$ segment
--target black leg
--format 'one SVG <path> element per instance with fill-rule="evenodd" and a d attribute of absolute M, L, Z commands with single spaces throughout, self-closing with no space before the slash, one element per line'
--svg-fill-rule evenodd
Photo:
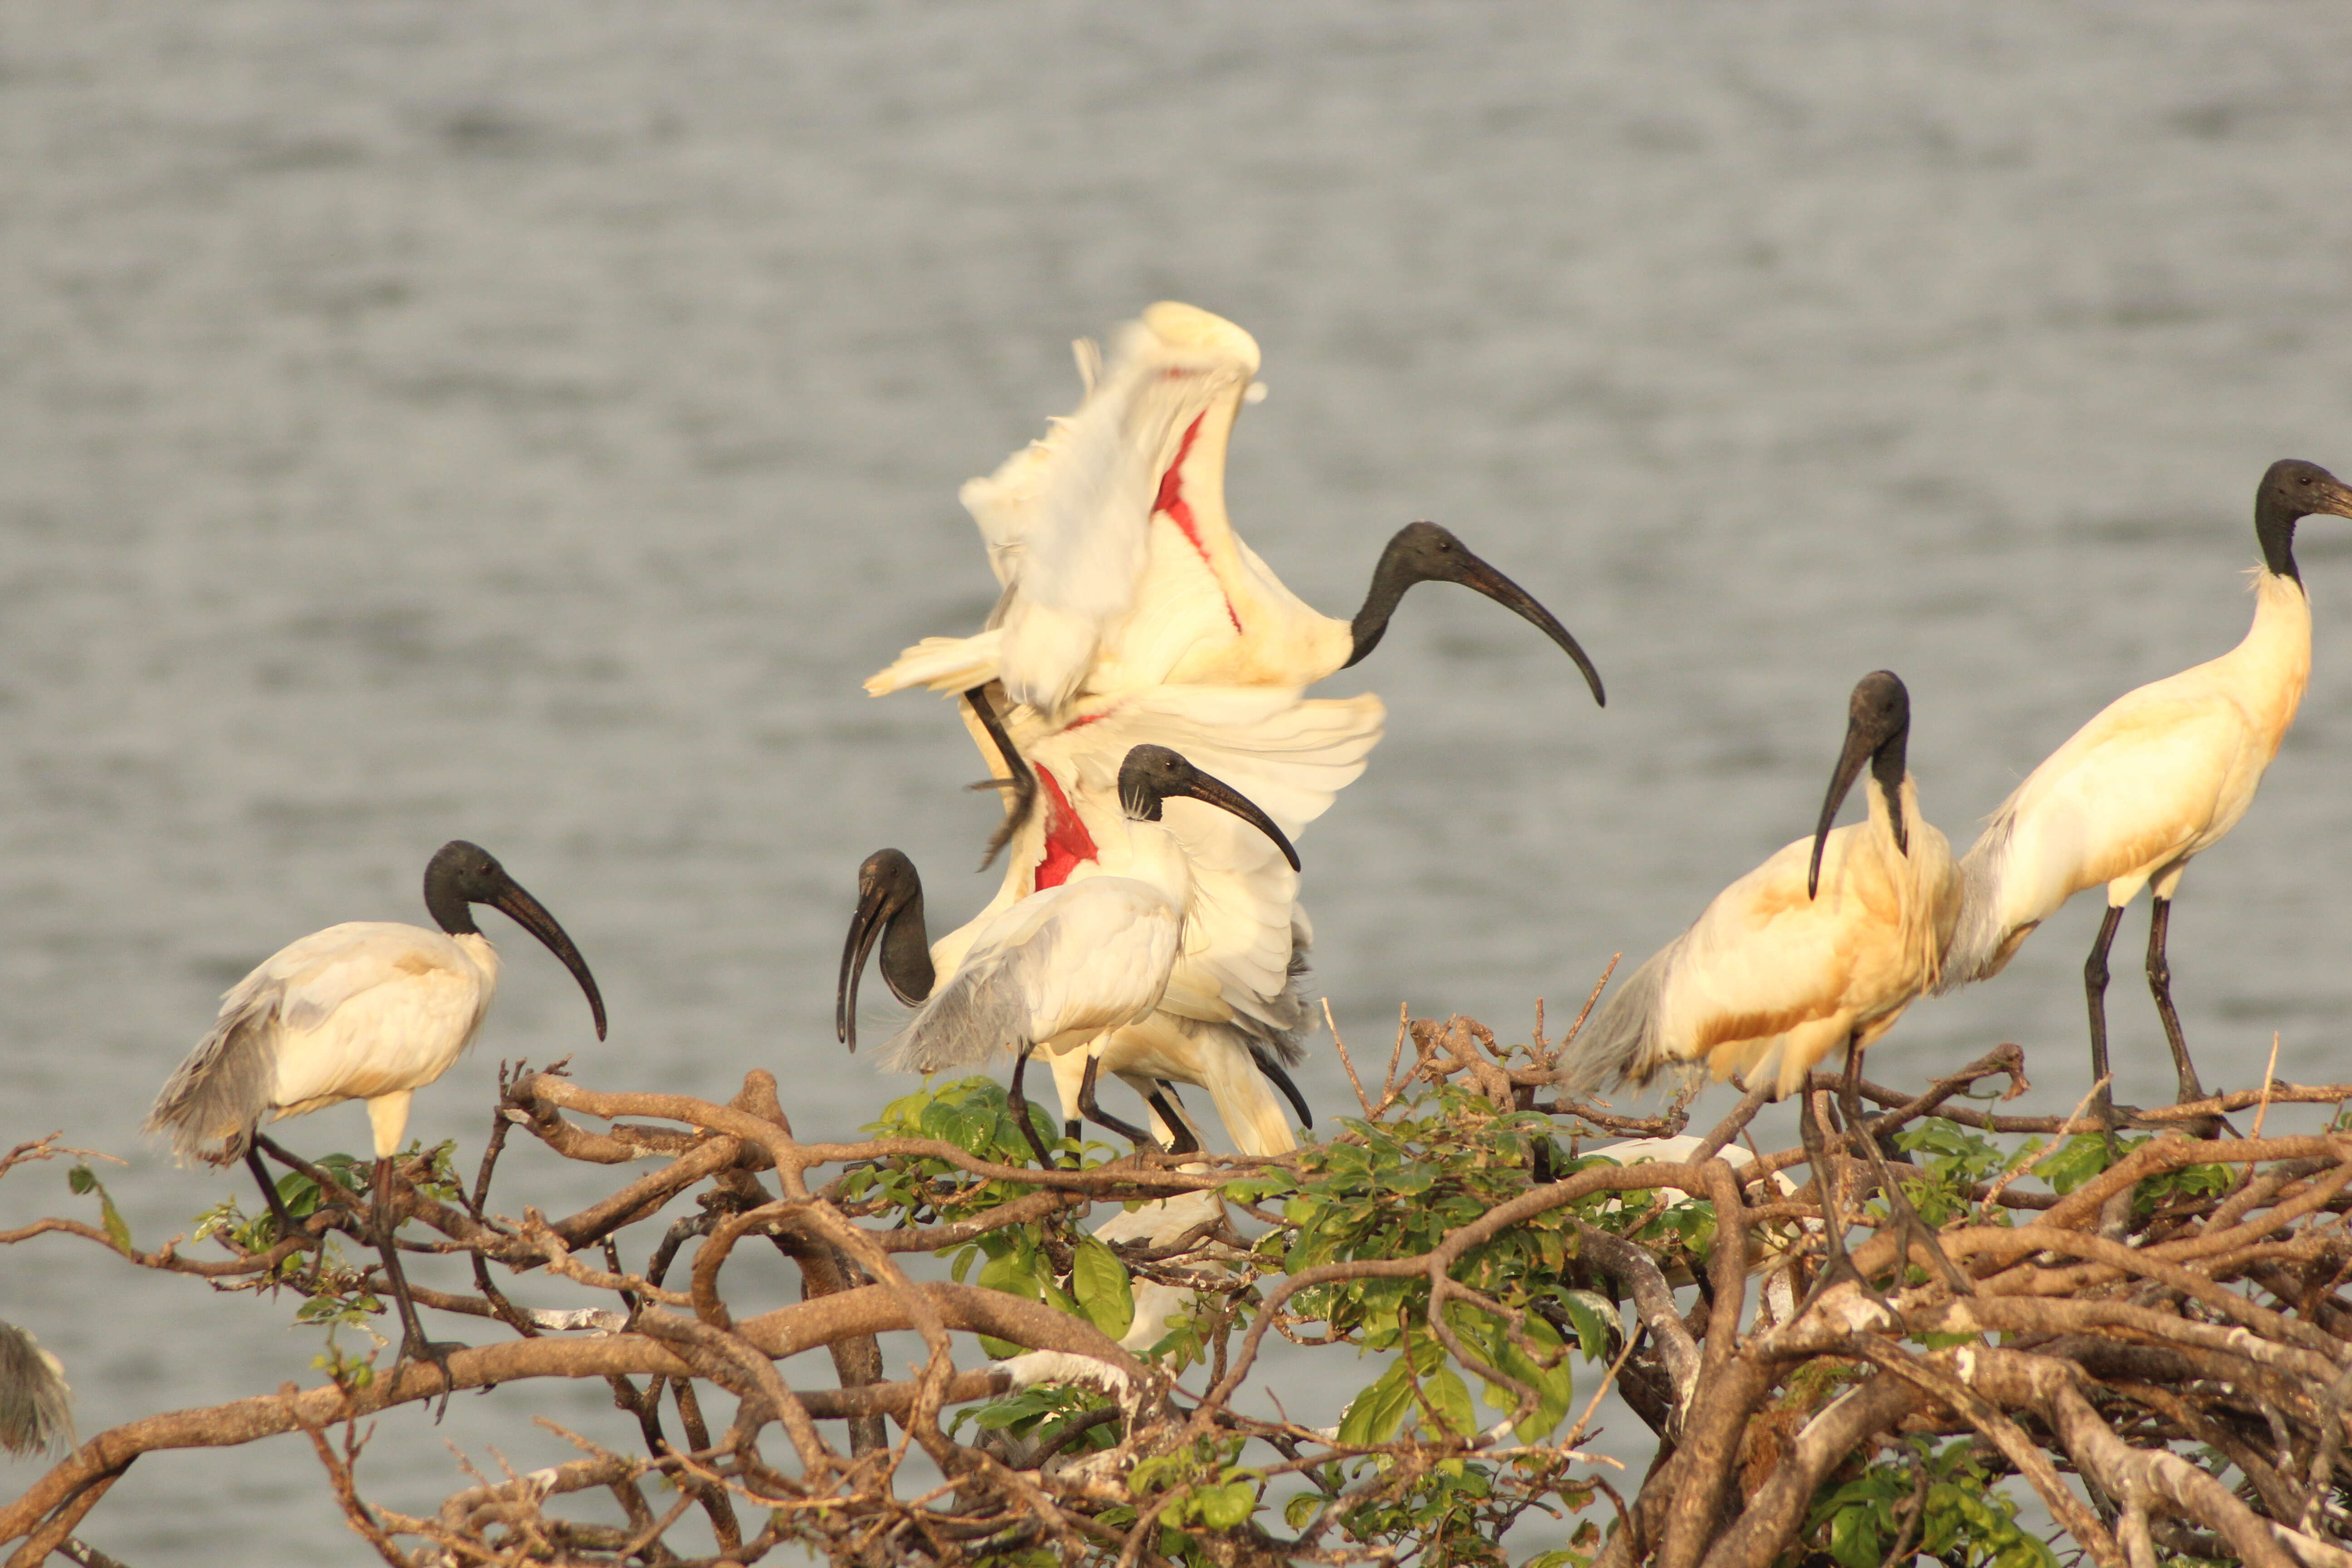
<path fill-rule="evenodd" d="M 2187 1103 L 2206 1098 L 2186 1047 L 2184 1036 L 2169 990 L 2170 976 L 2167 953 L 2167 945 L 2171 900 L 2163 897 L 2153 900 L 2147 966 L 2147 978 L 2174 1060 L 2178 1077 L 2178 1103 Z"/>
<path fill-rule="evenodd" d="M 973 788 L 1003 787 L 1013 790 L 1013 801 L 1006 816 L 989 840 L 980 868 L 985 869 L 1025 823 L 1033 811 L 1037 794 L 1036 777 L 1009 737 L 988 698 L 986 685 L 965 691 L 962 696 L 995 745 L 1011 775 L 1007 780 L 986 782 Z"/>
<path fill-rule="evenodd" d="M 1836 1169 L 1829 1155 L 1818 1119 L 1810 1077 L 1801 1091 L 1801 1136 L 1821 1199 L 1825 1252 L 1822 1270 L 1792 1317 L 1801 1317 L 1832 1285 L 1841 1280 L 1853 1279 L 1864 1293 L 1884 1303 L 1884 1300 L 1853 1265 L 1843 1243 L 1844 1222 L 1838 1199 Z"/>
<path fill-rule="evenodd" d="M 1169 1153 L 1180 1155 L 1202 1152 L 1202 1146 L 1175 1104 L 1173 1092 L 1167 1085 L 1161 1084 L 1155 1087 L 1148 1100 L 1160 1120 L 1169 1131 L 1171 1140 L 1165 1146 Z"/>
<path fill-rule="evenodd" d="M 1007 1092 L 1007 1104 L 1018 1127 L 1036 1155 L 1041 1167 L 1051 1169 L 1054 1163 L 1035 1130 L 1029 1112 L 1029 1105 L 1022 1088 L 1025 1068 L 1034 1047 L 1034 1043 L 1024 1043 L 1018 1052 Z"/>
<path fill-rule="evenodd" d="M 1916 1236 L 1933 1258 L 1955 1295 L 1975 1295 L 1973 1281 L 1958 1268 L 1897 1184 L 1875 1136 L 1871 1133 L 1860 1106 L 1858 1093 L 1860 1049 L 1857 1038 L 1849 1038 L 1846 1065 L 1840 1084 L 1840 1104 L 1849 1131 L 1862 1148 L 1888 1202 L 1891 1223 L 1895 1226 L 1902 1243 L 1895 1277 L 1897 1289 L 1905 1281 L 1911 1238 Z"/>
<path fill-rule="evenodd" d="M 1147 1131 L 1116 1118 L 1100 1108 L 1095 1096 L 1100 1058 L 1089 1050 L 1083 1073 L 1077 1104 L 1085 1118 L 1129 1140 L 1139 1149 L 1148 1143 L 1157 1149 L 1157 1142 Z"/>
<path fill-rule="evenodd" d="M 258 1148 L 248 1141 L 245 1152 L 245 1161 L 259 1186 L 277 1226 L 278 1239 L 285 1239 L 300 1234 L 299 1227 L 285 1207 L 277 1187 L 261 1159 Z"/>
<path fill-rule="evenodd" d="M 432 1342 L 425 1335 L 398 1257 L 392 1210 L 391 1187 L 394 1160 L 392 1156 L 379 1156 L 374 1165 L 373 1218 L 388 1285 L 394 1295 L 404 1336 L 394 1367 L 396 1373 L 400 1361 L 431 1361 L 440 1372 L 444 1382 L 440 1410 L 444 1415 L 455 1383 L 448 1358 L 456 1351 L 467 1348 L 461 1343 Z"/>
<path fill-rule="evenodd" d="M 2104 995 L 2109 978 L 2108 955 L 2124 910 L 2112 905 L 2105 910 L 2096 940 L 2084 968 L 2089 1017 L 2093 1078 L 2095 1082 L 2110 1078 Z M 2094 1108 L 2105 1129 L 2111 1152 L 2116 1121 L 2111 1081 L 2096 1090 Z"/>

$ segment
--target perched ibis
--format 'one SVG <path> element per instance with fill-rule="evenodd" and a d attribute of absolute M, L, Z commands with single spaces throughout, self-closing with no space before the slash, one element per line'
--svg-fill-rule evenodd
<path fill-rule="evenodd" d="M 955 966 L 984 924 L 1029 894 L 1105 873 L 1120 874 L 1131 840 L 1118 784 L 1122 762 L 1136 744 L 1165 744 L 1241 792 L 1289 836 L 1300 832 L 1360 773 L 1383 724 L 1378 699 L 1307 700 L 1274 688 L 1165 687 L 1119 699 L 1087 699 L 1066 724 L 1051 728 L 1026 708 L 1016 710 L 1019 744 L 1006 747 L 1039 794 L 1044 808 L 1011 834 L 1011 852 L 996 898 L 965 926 L 929 944 L 919 878 L 902 854 L 881 851 L 861 868 L 859 910 L 845 945 L 836 1023 L 843 1039 L 855 1042 L 857 976 L 878 944 L 883 975 L 899 1000 L 919 1005 Z M 1283 1067 L 1297 1064 L 1308 1011 L 1297 984 L 1311 934 L 1289 861 L 1261 832 L 1222 811 L 1181 798 L 1169 802 L 1162 826 L 1185 852 L 1190 876 L 1183 944 L 1170 984 L 1155 1014 L 1104 1042 L 1099 1070 L 1114 1072 L 1150 1098 L 1154 1080 L 1207 1088 L 1237 1148 L 1247 1153 L 1281 1153 L 1296 1144 L 1269 1082 L 1307 1115 Z M 1083 1058 L 1054 1058 L 1068 1121 Z"/>
<path fill-rule="evenodd" d="M 1923 818 L 1906 762 L 1909 719 L 1908 691 L 1892 672 L 1864 677 L 1852 694 L 1846 739 L 1813 835 L 1788 845 L 1717 895 L 1690 928 L 1638 968 L 1575 1040 L 1561 1076 L 1566 1086 L 1580 1092 L 1648 1080 L 1673 1064 L 1704 1064 L 1717 1080 L 1738 1073 L 1744 1084 L 1769 1081 L 1776 1100 L 1802 1086 L 1814 1065 L 1841 1046 L 1845 1050 L 1844 1110 L 1850 1131 L 1862 1129 L 1856 1088 L 1860 1053 L 1891 1028 L 1910 1003 L 1936 984 L 1958 910 L 1959 886 L 1945 836 Z M 1801 1097 L 1801 1124 L 1811 1162 L 1826 1194 L 1833 1186 L 1811 1094 Z M 1942 1258 L 1888 1173 L 1874 1138 L 1860 1139 L 1892 1204 Z M 1867 821 L 1832 830 L 1839 806 L 1866 770 Z M 1841 1227 L 1833 1214 L 1826 1229 L 1833 1259 L 1844 1263 Z"/>
<path fill-rule="evenodd" d="M 500 959 L 471 915 L 476 903 L 498 909 L 543 942 L 571 971 L 586 994 L 599 1039 L 606 1034 L 604 1004 L 587 964 L 560 924 L 487 850 L 458 839 L 437 850 L 425 871 L 424 900 L 439 931 L 396 922 L 346 922 L 300 939 L 272 955 L 225 995 L 215 1026 L 172 1076 L 152 1109 L 145 1130 L 168 1135 L 177 1157 L 224 1165 L 243 1157 L 258 1181 L 284 1235 L 296 1232 L 255 1147 L 259 1124 L 358 1099 L 367 1105 L 374 1150 L 373 1226 L 404 1329 L 404 1358 L 443 1353 L 425 1338 L 397 1258 L 392 1219 L 392 1179 L 414 1092 L 441 1077 L 473 1041 L 496 991 Z"/>
<path fill-rule="evenodd" d="M 1085 1054 L 1076 1107 L 1087 1118 L 1141 1143 L 1150 1134 L 1103 1112 L 1094 1096 L 1107 1036 L 1150 1017 L 1167 992 L 1181 949 L 1192 879 L 1182 844 L 1163 824 L 1163 808 L 1172 798 L 1190 798 L 1239 816 L 1275 845 L 1295 872 L 1297 858 L 1283 831 L 1255 804 L 1167 747 L 1146 744 L 1129 751 L 1118 774 L 1125 841 L 1118 869 L 1035 890 L 978 923 L 950 974 L 938 983 L 887 1050 L 886 1068 L 929 1072 L 980 1062 L 1004 1049 L 1016 1055 L 1010 1093 L 1017 1121 L 1045 1161 L 1027 1116 L 1022 1077 L 1032 1052 Z"/>
<path fill-rule="evenodd" d="M 2179 1102 L 2204 1099 L 2170 993 L 2167 937 L 2171 903 L 2190 859 L 2222 838 L 2245 814 L 2297 710 L 2310 671 L 2311 610 L 2291 548 L 2298 521 L 2315 513 L 2352 519 L 2352 490 L 2319 466 L 2288 458 L 2271 465 L 2256 491 L 2253 525 L 2263 560 L 2253 571 L 2255 608 L 2250 630 L 2235 648 L 2216 658 L 2127 693 L 2103 710 L 2036 768 L 1999 807 L 1961 862 L 1962 910 L 1940 984 L 1944 990 L 1998 973 L 2032 931 L 2077 891 L 2105 883 L 2108 904 L 2084 969 L 2094 1082 L 2109 1077 L 2105 997 L 2109 952 L 2125 909 L 2144 887 L 2153 891 L 2146 973 L 2175 1065 Z M 2112 1089 L 2098 1090 L 2100 1115 L 2113 1127 Z"/>

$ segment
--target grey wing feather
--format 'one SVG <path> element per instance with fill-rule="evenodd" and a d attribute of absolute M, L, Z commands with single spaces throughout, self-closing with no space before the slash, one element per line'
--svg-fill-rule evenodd
<path fill-rule="evenodd" d="M 43 1352 L 30 1333 L 0 1321 L 0 1448 L 19 1456 L 71 1443 L 74 1434 L 70 1410 L 70 1390 L 55 1358 Z"/>
<path fill-rule="evenodd" d="M 1019 966 L 1053 944 L 1038 942 L 960 970 L 882 1049 L 881 1065 L 885 1070 L 926 1073 L 983 1063 L 1001 1053 L 1016 1052 L 1028 1043 L 1029 1013 L 1016 978 Z"/>
<path fill-rule="evenodd" d="M 159 1095 L 142 1131 L 151 1135 L 168 1131 L 175 1156 L 184 1163 L 194 1160 L 225 1164 L 243 1155 L 254 1130 L 268 1110 L 275 1080 L 283 983 L 272 981 L 233 990 L 212 1030 L 180 1065 Z"/>
<path fill-rule="evenodd" d="M 1665 1049 L 1659 1014 L 1663 989 L 1681 944 L 1679 939 L 1654 954 L 1621 984 L 1612 997 L 1573 1039 L 1559 1072 L 1559 1083 L 1571 1092 L 1588 1094 L 1626 1084 L 1646 1085 L 1663 1068 L 1676 1059 Z"/>
<path fill-rule="evenodd" d="M 1230 1024 L 1246 1038 L 1253 1051 L 1265 1050 L 1283 1067 L 1299 1067 L 1307 1056 L 1303 1042 L 1313 1018 L 1300 983 L 1309 969 L 1307 953 L 1311 939 L 1302 935 L 1294 923 L 1294 943 L 1288 968 L 1288 984 L 1281 995 L 1265 1003 L 1257 1015 L 1238 1011 Z"/>
<path fill-rule="evenodd" d="M 1988 822 L 1982 834 L 1959 862 L 1958 870 L 1962 883 L 1961 900 L 1952 939 L 1945 955 L 1935 992 L 1940 994 L 1993 974 L 2005 964 L 2011 932 L 2003 928 L 1997 913 L 2016 820 L 2011 805 L 2005 804 Z"/>

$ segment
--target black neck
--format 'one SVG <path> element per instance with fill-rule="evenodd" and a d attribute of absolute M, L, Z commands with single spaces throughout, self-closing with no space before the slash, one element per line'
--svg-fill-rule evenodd
<path fill-rule="evenodd" d="M 918 889 L 888 921 L 881 948 L 879 968 L 887 984 L 902 1003 L 917 1005 L 929 999 L 937 979 L 929 954 L 922 895 Z"/>
<path fill-rule="evenodd" d="M 1371 581 L 1366 598 L 1351 622 L 1352 651 L 1343 668 L 1363 659 L 1381 641 L 1405 591 L 1419 578 L 1408 575 L 1391 550 L 1384 552 Z"/>
<path fill-rule="evenodd" d="M 2265 485 L 2257 500 L 2255 527 L 2267 568 L 2273 574 L 2300 583 L 2299 574 L 2292 552 L 2294 531 L 2301 514 L 2273 495 L 2272 486 Z"/>
<path fill-rule="evenodd" d="M 425 901 L 429 913 L 445 931 L 451 935 L 479 934 L 471 912 L 472 904 L 457 887 L 455 879 L 443 877 L 428 871 L 425 886 Z"/>
<path fill-rule="evenodd" d="M 1892 829 L 1899 847 L 1907 850 L 1907 836 L 1903 816 L 1900 790 L 1906 770 L 1907 743 L 1907 729 L 1898 731 L 1880 745 L 1873 758 L 1872 775 L 1885 798 Z"/>

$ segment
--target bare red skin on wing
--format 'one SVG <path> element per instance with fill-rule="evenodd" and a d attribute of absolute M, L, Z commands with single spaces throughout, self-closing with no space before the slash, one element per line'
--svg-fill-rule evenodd
<path fill-rule="evenodd" d="M 1045 855 L 1034 875 L 1034 890 L 1041 890 L 1062 885 L 1079 864 L 1098 859 L 1098 849 L 1081 820 L 1070 806 L 1065 793 L 1050 771 L 1041 766 L 1034 770 L 1047 798 L 1049 810 Z"/>
<path fill-rule="evenodd" d="M 1182 469 L 1206 416 L 1204 411 L 1187 428 L 1175 458 L 1163 474 L 1153 509 L 1154 515 L 1166 514 L 1213 573 L 1213 563 L 1201 538 L 1192 509 L 1182 494 Z M 1224 601 L 1229 618 L 1237 635 L 1243 628 L 1229 597 Z"/>

